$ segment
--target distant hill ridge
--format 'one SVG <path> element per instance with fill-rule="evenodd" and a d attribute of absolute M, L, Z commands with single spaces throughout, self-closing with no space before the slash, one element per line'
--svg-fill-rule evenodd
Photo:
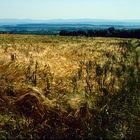
<path fill-rule="evenodd" d="M 45 20 L 29 19 L 0 19 L 0 25 L 9 25 L 24 24 L 39 24 L 37 23 L 44 24 L 87 24 L 102 25 L 123 25 L 136 26 L 140 26 L 140 20 L 113 20 L 107 19 L 109 20 L 105 19 L 59 19 Z"/>

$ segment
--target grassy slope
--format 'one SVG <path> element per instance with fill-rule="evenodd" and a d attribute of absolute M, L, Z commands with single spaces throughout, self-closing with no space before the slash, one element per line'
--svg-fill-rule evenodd
<path fill-rule="evenodd" d="M 79 138 L 133 138 L 131 137 L 139 138 L 139 117 L 140 110 L 139 97 L 140 91 L 139 89 L 140 75 L 139 71 L 140 67 L 140 48 L 139 50 L 140 41 L 133 39 L 99 38 L 71 37 L 47 36 L 17 35 L 0 35 L 0 98 L 1 96 L 0 111 L 1 112 L 0 119 L 0 138 L 11 138 L 12 136 L 15 138 L 44 138 L 51 137 L 52 139 L 59 138 L 68 138 L 72 137 Z"/>

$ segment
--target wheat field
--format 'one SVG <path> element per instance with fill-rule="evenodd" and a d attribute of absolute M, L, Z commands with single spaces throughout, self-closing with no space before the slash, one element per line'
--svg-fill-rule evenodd
<path fill-rule="evenodd" d="M 48 139 L 74 139 L 132 139 L 130 138 L 139 139 L 140 127 L 140 117 L 139 119 L 140 111 L 140 40 L 136 39 L 103 38 L 87 37 L 72 37 L 25 35 L 18 35 L 6 34 L 4 35 L 0 35 L 0 139 Z"/>

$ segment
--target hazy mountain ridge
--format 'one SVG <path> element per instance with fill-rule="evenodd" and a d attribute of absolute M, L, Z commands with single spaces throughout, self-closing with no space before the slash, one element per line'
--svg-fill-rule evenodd
<path fill-rule="evenodd" d="M 60 19 L 44 20 L 28 19 L 0 19 L 0 25 L 9 25 L 24 24 L 85 24 L 100 25 L 129 25 L 133 26 L 135 25 L 140 26 L 140 20 L 114 20 L 98 19 Z"/>

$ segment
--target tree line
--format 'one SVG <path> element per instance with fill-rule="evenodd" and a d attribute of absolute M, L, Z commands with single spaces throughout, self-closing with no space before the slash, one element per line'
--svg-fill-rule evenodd
<path fill-rule="evenodd" d="M 128 38 L 140 38 L 140 29 L 116 29 L 113 27 L 111 27 L 107 29 L 99 29 L 91 30 L 93 29 L 89 30 L 75 30 L 71 31 L 67 30 L 61 30 L 59 33 L 60 36 L 80 36 L 95 37 L 113 37 Z"/>

